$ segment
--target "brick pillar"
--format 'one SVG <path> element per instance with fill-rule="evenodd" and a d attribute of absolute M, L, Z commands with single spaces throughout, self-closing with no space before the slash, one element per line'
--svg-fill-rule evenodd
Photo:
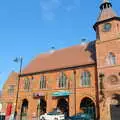
<path fill-rule="evenodd" d="M 74 94 L 71 94 L 69 97 L 69 116 L 71 116 L 75 115 L 75 105 L 74 101 L 73 97 L 74 99 Z"/>
<path fill-rule="evenodd" d="M 51 94 L 52 93 L 48 92 L 46 102 L 47 103 L 46 112 L 50 112 L 51 111 L 52 103 L 52 99 Z"/>

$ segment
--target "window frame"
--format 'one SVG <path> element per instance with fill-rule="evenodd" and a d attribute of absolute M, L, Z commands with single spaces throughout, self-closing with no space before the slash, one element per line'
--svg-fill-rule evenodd
<path fill-rule="evenodd" d="M 40 78 L 39 88 L 42 89 L 46 89 L 47 85 L 46 87 L 46 76 L 45 75 L 41 75 Z"/>
<path fill-rule="evenodd" d="M 15 91 L 15 85 L 9 85 L 8 88 L 8 94 L 9 96 L 13 96 Z"/>
<path fill-rule="evenodd" d="M 90 87 L 91 85 L 91 75 L 89 71 L 85 71 L 81 73 L 80 80 L 80 86 L 85 87 Z"/>
<path fill-rule="evenodd" d="M 61 88 L 67 88 L 67 76 L 64 72 L 60 72 L 59 74 L 58 83 L 58 87 Z"/>
<path fill-rule="evenodd" d="M 24 90 L 29 90 L 30 88 L 30 79 L 27 77 L 25 77 L 24 80 Z"/>
<path fill-rule="evenodd" d="M 116 55 L 114 53 L 110 52 L 109 52 L 107 56 L 107 60 L 106 60 L 108 65 L 115 65 L 116 63 Z"/>

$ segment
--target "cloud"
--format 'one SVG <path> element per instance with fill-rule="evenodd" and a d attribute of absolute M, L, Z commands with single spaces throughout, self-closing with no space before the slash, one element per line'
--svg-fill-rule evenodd
<path fill-rule="evenodd" d="M 49 20 L 53 20 L 55 16 L 55 12 L 57 8 L 58 9 L 60 5 L 60 0 L 40 0 L 40 2 L 41 14 L 43 18 Z"/>
<path fill-rule="evenodd" d="M 79 5 L 78 5 L 80 0 L 40 0 L 40 4 L 41 14 L 42 18 L 46 20 L 53 20 L 55 17 L 57 13 L 58 8 L 59 9 L 62 9 L 66 12 L 70 12 L 77 7 L 79 7 Z"/>

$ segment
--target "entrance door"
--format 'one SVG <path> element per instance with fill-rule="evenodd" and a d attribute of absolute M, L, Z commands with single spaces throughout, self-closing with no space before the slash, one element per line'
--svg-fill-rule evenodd
<path fill-rule="evenodd" d="M 28 100 L 26 99 L 24 99 L 22 104 L 21 111 L 21 116 L 20 120 L 27 120 L 27 116 L 28 108 Z"/>
<path fill-rule="evenodd" d="M 112 105 L 110 106 L 111 112 L 111 120 L 120 120 L 120 105 Z"/>
<path fill-rule="evenodd" d="M 57 107 L 58 108 L 62 111 L 61 112 L 65 114 L 65 116 L 69 116 L 69 105 L 65 98 L 61 98 L 58 100 Z"/>
<path fill-rule="evenodd" d="M 120 95 L 118 94 L 114 94 L 113 97 L 113 99 L 117 101 L 117 104 L 115 105 L 110 105 L 111 119 L 112 120 L 120 120 Z"/>
<path fill-rule="evenodd" d="M 39 109 L 40 115 L 46 113 L 46 102 L 44 97 L 41 97 L 40 100 Z"/>

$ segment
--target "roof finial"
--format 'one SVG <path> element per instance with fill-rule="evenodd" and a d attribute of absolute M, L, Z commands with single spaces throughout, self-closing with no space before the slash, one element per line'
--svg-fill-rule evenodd
<path fill-rule="evenodd" d="M 103 3 L 109 2 L 109 0 L 103 0 Z"/>

